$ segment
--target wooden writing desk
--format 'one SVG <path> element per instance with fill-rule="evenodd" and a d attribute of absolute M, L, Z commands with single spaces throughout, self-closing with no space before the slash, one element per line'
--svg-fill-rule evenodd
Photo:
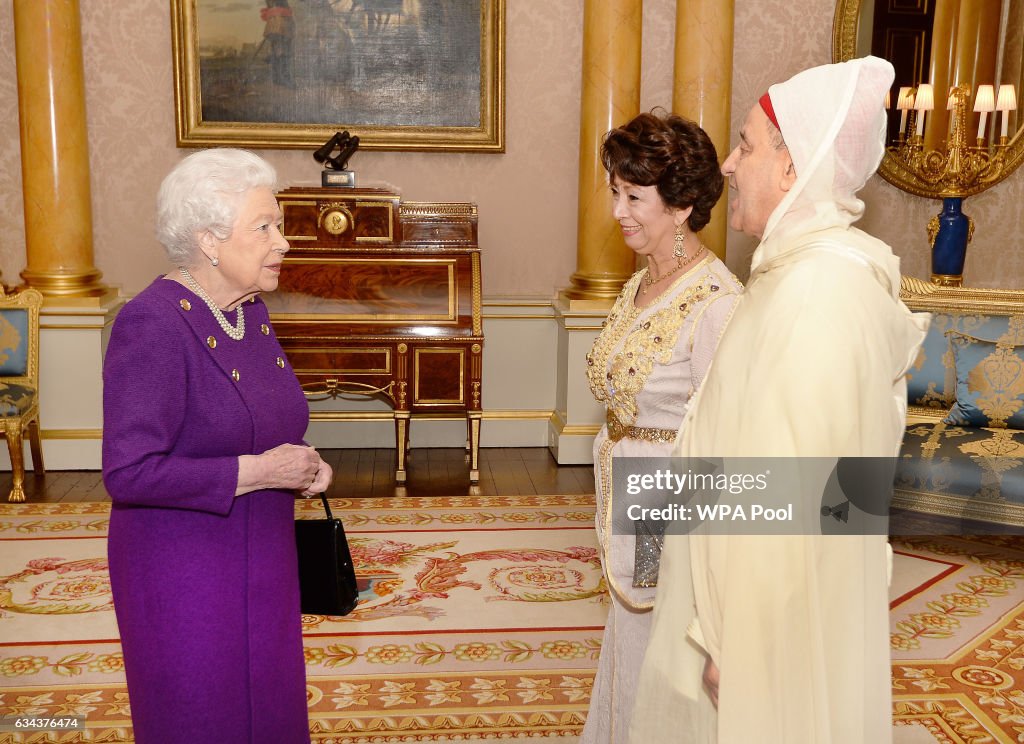
<path fill-rule="evenodd" d="M 397 194 L 379 189 L 292 187 L 277 194 L 284 218 L 284 233 L 291 246 L 283 267 L 278 290 L 265 296 L 280 341 L 309 399 L 323 399 L 354 395 L 382 398 L 394 409 L 397 461 L 396 482 L 405 483 L 410 419 L 418 416 L 466 418 L 471 483 L 479 482 L 482 350 L 481 287 L 476 205 L 465 203 L 403 203 Z"/>

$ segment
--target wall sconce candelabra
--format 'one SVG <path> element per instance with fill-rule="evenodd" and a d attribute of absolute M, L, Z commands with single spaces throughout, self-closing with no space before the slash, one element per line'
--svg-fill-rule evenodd
<path fill-rule="evenodd" d="M 978 136 L 974 145 L 967 144 L 970 119 L 970 86 L 962 84 L 950 89 L 946 108 L 952 111 L 949 134 L 944 149 L 926 150 L 924 146 L 925 115 L 934 111 L 934 93 L 930 85 L 922 84 L 916 89 L 901 87 L 896 108 L 901 111 L 900 131 L 896 143 L 887 148 L 893 167 L 902 179 L 919 187 L 920 191 L 943 199 L 943 210 L 931 219 L 927 228 L 932 250 L 932 282 L 948 286 L 961 286 L 967 246 L 973 235 L 974 223 L 961 209 L 963 199 L 996 183 L 1005 174 L 1009 113 L 1017 108 L 1013 85 L 1001 85 L 997 97 L 992 85 L 979 85 L 972 110 L 979 114 Z M 986 146 L 986 120 L 988 113 L 1002 113 L 1001 134 L 998 144 Z"/>

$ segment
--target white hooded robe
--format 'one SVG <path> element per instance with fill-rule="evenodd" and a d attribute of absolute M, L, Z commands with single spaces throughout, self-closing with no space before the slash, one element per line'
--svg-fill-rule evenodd
<path fill-rule="evenodd" d="M 927 331 L 927 316 L 912 315 L 899 299 L 899 261 L 885 244 L 850 226 L 863 214 L 863 203 L 854 196 L 876 169 L 883 153 L 885 119 L 882 101 L 893 79 L 892 67 L 882 59 L 870 58 L 810 69 L 768 90 L 782 134 L 795 164 L 797 181 L 771 216 L 752 260 L 752 272 L 703 385 L 681 427 L 676 455 L 692 457 L 795 457 L 896 456 L 902 439 L 906 407 L 905 376 Z M 886 744 L 892 740 L 886 536 L 695 535 L 666 537 L 650 642 L 644 660 L 631 727 L 632 744 L 673 742 L 735 744 Z M 716 711 L 701 683 L 707 655 L 720 667 L 719 707 Z M 807 483 L 797 497 L 820 500 L 822 483 Z"/>

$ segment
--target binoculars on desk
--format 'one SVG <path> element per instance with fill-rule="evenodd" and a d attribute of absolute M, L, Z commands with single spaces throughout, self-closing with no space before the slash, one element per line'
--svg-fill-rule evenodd
<path fill-rule="evenodd" d="M 355 172 L 347 169 L 347 162 L 359 147 L 359 137 L 350 135 L 348 131 L 335 133 L 328 141 L 314 152 L 313 156 L 316 161 L 325 165 L 322 174 L 322 187 L 356 187 Z"/>

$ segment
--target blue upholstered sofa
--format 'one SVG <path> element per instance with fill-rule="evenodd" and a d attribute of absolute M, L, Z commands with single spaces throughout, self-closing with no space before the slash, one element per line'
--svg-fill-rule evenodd
<path fill-rule="evenodd" d="M 940 287 L 914 278 L 903 277 L 900 294 L 911 310 L 932 312 L 933 319 L 924 345 L 908 376 L 908 423 L 898 466 L 893 507 L 959 519 L 976 520 L 1019 526 L 1024 525 L 1024 291 Z"/>

